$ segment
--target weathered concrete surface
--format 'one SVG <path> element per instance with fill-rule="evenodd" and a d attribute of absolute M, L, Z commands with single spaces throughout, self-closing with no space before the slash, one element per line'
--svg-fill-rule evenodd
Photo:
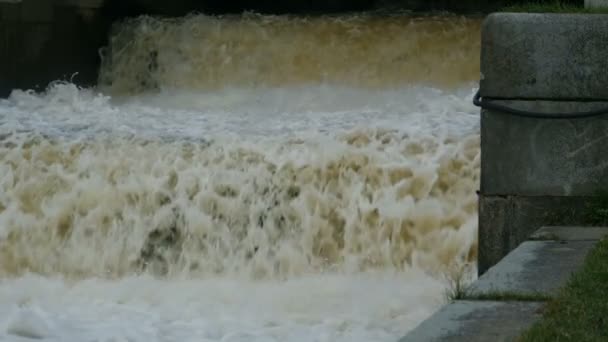
<path fill-rule="evenodd" d="M 554 294 L 560 288 L 565 286 L 572 273 L 581 267 L 587 254 L 597 241 L 527 241 L 512 251 L 503 259 L 480 277 L 470 289 L 475 292 L 506 291 L 513 292 Z"/>
<path fill-rule="evenodd" d="M 524 240 L 539 227 L 547 225 L 588 225 L 588 211 L 593 205 L 598 191 L 608 191 L 608 161 L 605 156 L 608 143 L 608 117 L 573 120 L 551 120 L 520 118 L 493 111 L 482 110 L 481 121 L 481 175 L 479 201 L 479 232 L 478 269 L 481 274 Z M 565 110 L 573 109 L 573 103 L 566 103 L 563 107 L 545 102 L 534 102 L 542 111 L 546 105 Z M 600 105 L 584 103 L 578 106 L 579 110 Z M 531 101 L 527 106 L 535 106 Z"/>
<path fill-rule="evenodd" d="M 580 241 L 597 241 L 608 236 L 608 227 L 576 227 L 558 226 L 556 227 L 543 227 L 533 233 L 530 237 L 531 240 L 547 240 Z"/>
<path fill-rule="evenodd" d="M 437 313 L 417 327 L 399 342 L 424 342 L 441 341 L 484 342 L 491 341 L 495 342 L 514 341 L 526 329 L 541 317 L 542 303 L 532 302 L 504 302 L 482 301 L 458 301 L 446 306 Z"/>
<path fill-rule="evenodd" d="M 608 191 L 608 161 L 605 156 L 608 143 L 608 116 L 579 119 L 526 118 L 484 108 L 481 112 L 481 171 L 479 205 L 479 230 L 478 271 L 482 274 L 537 229 L 545 225 L 588 225 L 587 212 L 593 198 L 600 192 Z M 608 108 L 608 79 L 603 75 L 608 66 L 608 15 L 499 13 L 490 15 L 485 21 L 482 30 L 481 73 L 480 92 L 484 100 L 513 108 L 542 113 L 580 112 Z"/>
<path fill-rule="evenodd" d="M 539 227 L 562 225 L 589 225 L 588 211 L 595 203 L 595 197 L 577 196 L 486 196 L 482 194 L 479 198 L 478 259 L 478 271 L 481 276 L 488 268 L 494 265 L 522 242 L 527 240 Z"/>
<path fill-rule="evenodd" d="M 563 196 L 592 195 L 598 191 L 608 191 L 608 160 L 606 156 L 606 147 L 608 143 L 608 116 L 574 120 L 549 120 L 521 118 L 482 109 L 481 126 L 481 144 L 482 148 L 481 173 L 481 192 L 486 195 Z M 608 102 L 595 102 L 591 103 L 532 101 L 495 101 L 518 109 L 531 109 L 542 112 L 585 111 L 608 107 Z"/>
<path fill-rule="evenodd" d="M 483 25 L 482 33 L 480 94 L 484 97 L 508 99 L 528 99 L 565 100 L 569 99 L 608 100 L 608 80 L 600 71 L 608 69 L 608 49 L 605 44 L 608 39 L 608 15 L 562 14 L 543 14 L 497 13 L 489 15 Z"/>

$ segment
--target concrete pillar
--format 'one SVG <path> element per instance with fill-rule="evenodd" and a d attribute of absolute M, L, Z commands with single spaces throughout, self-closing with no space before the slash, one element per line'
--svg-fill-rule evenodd
<path fill-rule="evenodd" d="M 588 220 L 588 207 L 594 203 L 598 192 L 608 191 L 608 116 L 579 119 L 555 119 L 519 117 L 497 110 L 481 109 L 481 179 L 479 205 L 479 270 L 481 274 L 526 239 L 529 234 L 544 225 L 585 224 Z M 498 103 L 509 107 L 546 113 L 565 112 L 578 112 L 608 107 L 608 80 L 605 73 L 608 68 L 608 15 L 554 14 L 501 14 L 491 14 L 483 24 L 482 37 L 480 93 L 484 102 Z"/>
<path fill-rule="evenodd" d="M 608 0 L 585 0 L 584 4 L 585 8 L 601 8 L 608 7 Z"/>

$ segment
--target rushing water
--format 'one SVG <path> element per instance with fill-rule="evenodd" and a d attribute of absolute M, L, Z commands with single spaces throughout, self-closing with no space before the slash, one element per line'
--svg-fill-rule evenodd
<path fill-rule="evenodd" d="M 50 341 L 395 341 L 443 304 L 447 275 L 470 270 L 476 259 L 476 195 L 479 173 L 478 114 L 470 101 L 478 76 L 479 20 L 454 17 L 428 18 L 357 16 L 298 18 L 249 15 L 226 18 L 198 16 L 167 20 L 141 18 L 116 25 L 110 46 L 105 49 L 98 89 L 80 89 L 69 83 L 54 83 L 42 94 L 16 90 L 0 106 L 0 340 L 20 341 L 34 335 Z"/>

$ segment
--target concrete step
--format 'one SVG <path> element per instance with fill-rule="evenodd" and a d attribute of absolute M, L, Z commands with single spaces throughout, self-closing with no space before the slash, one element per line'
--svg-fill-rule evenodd
<path fill-rule="evenodd" d="M 480 294 L 504 293 L 547 296 L 556 294 L 559 289 L 566 285 L 572 273 L 580 269 L 587 254 L 597 242 L 608 235 L 608 228 L 598 227 L 543 227 L 535 232 L 532 236 L 479 278 L 470 288 L 468 299 Z M 445 306 L 405 336 L 400 342 L 448 341 L 453 342 L 486 341 L 515 341 L 520 334 L 538 320 L 542 314 L 543 302 L 529 301 L 500 301 L 490 300 L 457 300 Z"/>
<path fill-rule="evenodd" d="M 509 254 L 497 264 L 492 267 L 475 282 L 471 288 L 472 292 L 497 292 L 538 293 L 553 294 L 566 284 L 571 275 L 581 266 L 588 252 L 592 249 L 596 242 L 592 241 L 528 241 L 523 243 Z"/>
<path fill-rule="evenodd" d="M 538 302 L 510 302 L 488 301 L 457 301 L 444 307 L 429 319 L 425 321 L 409 334 L 398 342 L 452 341 L 483 342 L 491 341 L 495 342 L 512 341 L 542 315 L 541 309 L 543 304 Z"/>

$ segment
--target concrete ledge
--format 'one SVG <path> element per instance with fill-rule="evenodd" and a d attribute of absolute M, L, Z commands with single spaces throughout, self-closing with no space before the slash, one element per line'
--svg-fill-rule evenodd
<path fill-rule="evenodd" d="M 536 293 L 555 294 L 561 287 L 565 286 L 571 275 L 582 265 L 587 254 L 598 241 L 571 241 L 567 242 L 553 241 L 528 241 L 523 243 L 480 277 L 471 289 L 473 293 L 480 292 L 499 292 Z"/>
<path fill-rule="evenodd" d="M 602 71 L 608 70 L 608 50 L 605 45 L 608 40 L 608 15 L 596 14 L 544 14 L 498 13 L 487 16 L 482 29 L 481 71 L 480 94 L 485 97 L 508 99 L 523 99 L 574 100 L 582 99 L 591 100 L 608 100 L 608 79 Z"/>
<path fill-rule="evenodd" d="M 573 241 L 598 241 L 605 237 L 608 237 L 608 227 L 542 227 L 530 236 L 530 240 L 550 240 Z"/>
<path fill-rule="evenodd" d="M 511 341 L 516 340 L 517 336 L 541 317 L 542 303 L 532 302 L 456 301 L 442 309 L 430 318 L 422 323 L 399 342 L 453 341 L 472 342 L 503 341 Z"/>

